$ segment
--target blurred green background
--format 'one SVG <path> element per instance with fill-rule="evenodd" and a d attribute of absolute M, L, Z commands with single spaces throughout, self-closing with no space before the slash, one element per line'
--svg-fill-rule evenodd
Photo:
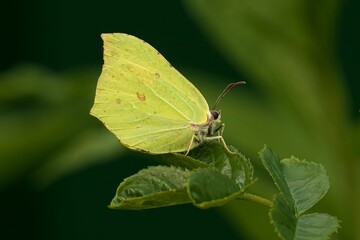
<path fill-rule="evenodd" d="M 248 84 L 233 90 L 221 103 L 223 119 L 226 124 L 225 139 L 252 159 L 258 180 L 250 191 L 270 198 L 275 192 L 270 179 L 259 164 L 257 153 L 265 143 L 282 157 L 295 156 L 324 164 L 330 178 L 331 188 L 323 200 L 314 209 L 339 217 L 342 227 L 335 239 L 360 239 L 360 123 L 359 119 L 360 99 L 360 33 L 358 29 L 360 2 L 353 0 L 343 1 L 337 0 L 319 1 L 301 0 L 287 1 L 245 0 L 131 1 L 56 1 L 33 0 L 29 1 L 7 1 L 1 14 L 0 115 L 0 239 L 139 239 L 143 238 L 172 239 L 193 239 L 198 238 L 219 239 L 272 239 L 276 236 L 269 223 L 267 209 L 254 203 L 235 201 L 221 208 L 201 210 L 189 205 L 142 211 L 114 211 L 107 208 L 119 183 L 126 177 L 149 165 L 159 164 L 155 157 L 150 157 L 124 149 L 99 121 L 88 114 L 93 101 L 96 84 L 102 66 L 102 45 L 100 34 L 104 32 L 122 32 L 131 34 L 143 39 L 155 47 L 179 70 L 200 89 L 211 105 L 224 87 L 230 82 L 246 80 Z"/>

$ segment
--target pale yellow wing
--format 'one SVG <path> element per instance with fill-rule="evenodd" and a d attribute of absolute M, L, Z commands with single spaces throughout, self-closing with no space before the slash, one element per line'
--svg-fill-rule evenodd
<path fill-rule="evenodd" d="M 99 118 L 110 131 L 114 133 L 123 144 L 132 149 L 144 151 L 156 154 L 163 153 L 187 151 L 194 133 L 189 123 L 201 124 L 206 122 L 209 112 L 208 104 L 196 87 L 191 83 L 174 68 L 170 64 L 157 50 L 142 40 L 127 34 L 115 33 L 113 34 L 102 34 L 104 45 L 104 65 L 98 81 L 94 105 L 91 110 L 91 114 Z"/>

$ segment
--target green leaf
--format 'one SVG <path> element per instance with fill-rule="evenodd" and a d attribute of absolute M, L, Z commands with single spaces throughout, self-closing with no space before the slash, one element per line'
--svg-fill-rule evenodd
<path fill-rule="evenodd" d="M 278 194 L 275 198 L 274 203 L 273 201 L 273 206 L 270 211 L 270 217 L 272 224 L 274 224 L 276 232 L 285 239 L 293 239 L 294 233 L 295 235 L 296 226 L 296 222 L 297 220 L 295 215 L 295 211 L 293 207 L 293 205 L 289 204 L 282 194 Z"/>
<path fill-rule="evenodd" d="M 293 157 L 280 161 L 276 155 L 271 150 L 265 146 L 263 150 L 259 154 L 265 167 L 269 172 L 280 191 L 288 202 L 294 204 L 297 215 L 301 214 L 320 200 L 326 193 L 329 187 L 329 180 L 326 174 L 326 172 L 322 165 L 316 163 L 298 159 Z"/>
<path fill-rule="evenodd" d="M 236 183 L 228 177 L 222 174 L 215 170 L 211 169 L 200 169 L 192 174 L 189 179 L 188 188 L 189 194 L 195 205 L 201 208 L 207 208 L 222 205 L 235 198 L 241 195 L 242 191 Z"/>
<path fill-rule="evenodd" d="M 239 188 L 243 188 L 248 186 L 252 183 L 253 179 L 253 168 L 249 160 L 245 158 L 245 156 L 240 153 L 233 147 L 230 148 L 236 154 L 229 153 L 223 145 L 217 141 L 209 141 L 196 148 L 189 153 L 190 156 L 196 159 L 198 159 L 208 164 L 212 168 L 216 170 L 222 174 L 226 176 L 237 184 Z"/>
<path fill-rule="evenodd" d="M 280 236 L 285 239 L 325 239 L 338 228 L 338 220 L 325 214 L 316 214 L 302 215 L 303 212 L 311 207 L 322 198 L 329 188 L 329 180 L 323 167 L 319 164 L 298 159 L 293 157 L 280 161 L 276 155 L 271 150 L 265 146 L 259 153 L 261 159 L 265 167 L 269 172 L 280 192 L 276 197 L 270 212 L 270 218 Z"/>
<path fill-rule="evenodd" d="M 326 193 L 329 188 L 329 180 L 325 170 L 322 165 L 292 157 L 288 159 L 284 159 L 281 161 L 282 167 L 282 171 L 290 190 L 293 200 L 294 198 L 296 209 L 298 214 L 302 213 L 311 207 L 319 201 Z"/>
<path fill-rule="evenodd" d="M 277 157 L 275 153 L 271 152 L 273 151 L 266 146 L 259 152 L 259 154 L 260 158 L 265 168 L 266 168 L 273 179 L 276 185 L 285 198 L 289 203 L 293 203 L 294 201 L 284 175 L 283 172 L 283 167 L 280 162 L 279 158 Z"/>
<path fill-rule="evenodd" d="M 198 168 L 204 168 L 208 167 L 208 164 L 199 160 L 193 158 L 189 156 L 186 156 L 182 154 L 178 153 L 170 153 L 168 154 L 164 154 L 158 155 L 161 159 L 161 161 L 168 165 L 171 165 L 176 166 L 182 168 L 188 169 L 190 170 Z"/>
<path fill-rule="evenodd" d="M 337 219 L 327 214 L 315 213 L 311 214 L 303 215 L 298 218 L 296 216 L 294 208 L 286 201 L 282 194 L 276 195 L 276 197 L 272 208 L 270 212 L 270 217 L 274 225 L 277 232 L 281 238 L 285 239 L 294 240 L 298 239 L 315 240 L 319 240 L 326 239 L 339 228 L 339 223 Z"/>
<path fill-rule="evenodd" d="M 142 170 L 123 181 L 118 188 L 116 194 L 109 207 L 115 209 L 119 209 L 138 210 L 152 208 L 169 206 L 178 204 L 191 203 L 186 188 L 187 184 L 187 180 L 190 174 L 190 171 L 180 169 L 176 167 L 158 166 L 155 167 L 151 167 Z"/>
<path fill-rule="evenodd" d="M 328 238 L 330 234 L 336 232 L 339 227 L 339 222 L 336 217 L 331 216 L 327 214 L 321 213 L 314 213 L 312 214 L 302 215 L 298 220 L 296 231 L 294 239 L 305 239 L 309 240 L 326 239 Z"/>

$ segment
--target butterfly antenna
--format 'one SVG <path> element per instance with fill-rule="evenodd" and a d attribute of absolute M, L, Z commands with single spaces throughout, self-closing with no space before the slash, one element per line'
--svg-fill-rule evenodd
<path fill-rule="evenodd" d="M 224 96 L 233 88 L 239 85 L 242 85 L 247 83 L 244 81 L 240 81 L 238 82 L 232 83 L 227 86 L 219 96 L 216 101 L 214 105 L 213 110 L 215 110 L 217 106 Z"/>

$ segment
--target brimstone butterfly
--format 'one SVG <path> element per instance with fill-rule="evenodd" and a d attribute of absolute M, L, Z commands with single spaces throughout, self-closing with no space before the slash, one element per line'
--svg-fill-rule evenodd
<path fill-rule="evenodd" d="M 224 143 L 221 134 L 213 135 L 222 127 L 220 119 L 220 111 L 210 109 L 205 99 L 195 86 L 182 75 L 154 48 L 141 39 L 127 34 L 115 33 L 101 35 L 104 42 L 104 65 L 97 84 L 95 101 L 90 113 L 101 120 L 108 129 L 115 134 L 122 144 L 131 149 L 156 154 L 175 152 L 187 152 L 196 147 L 206 139 L 220 139 Z M 229 85 L 220 96 L 217 102 L 225 95 L 230 88 L 245 82 L 238 82 Z"/>

